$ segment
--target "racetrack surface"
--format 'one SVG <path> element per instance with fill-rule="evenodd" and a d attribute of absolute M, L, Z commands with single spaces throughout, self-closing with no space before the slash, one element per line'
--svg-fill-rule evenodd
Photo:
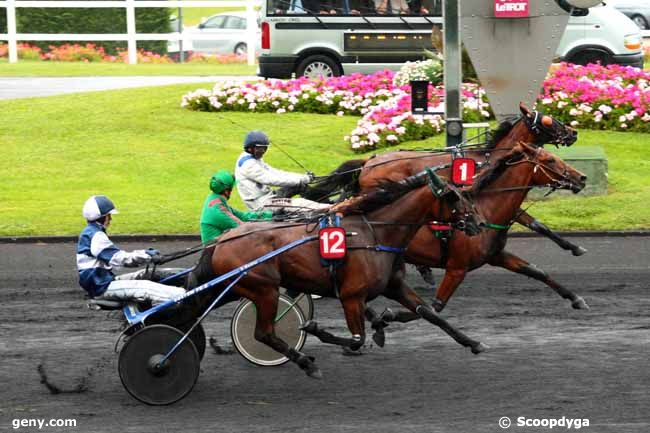
<path fill-rule="evenodd" d="M 170 407 L 151 407 L 138 403 L 123 390 L 117 371 L 117 355 L 112 352 L 120 319 L 87 309 L 75 281 L 74 244 L 0 244 L 0 431 L 12 431 L 12 419 L 77 419 L 77 428 L 23 428 L 16 431 L 71 432 L 373 432 L 537 432 L 549 428 L 517 427 L 517 417 L 589 419 L 585 432 L 649 432 L 650 338 L 650 238 L 573 238 L 590 252 L 577 259 L 543 239 L 511 239 L 508 249 L 532 261 L 587 300 L 592 310 L 579 312 L 541 283 L 504 271 L 487 268 L 472 272 L 442 315 L 465 332 L 491 346 L 487 352 L 475 356 L 428 323 L 390 324 L 385 349 L 369 343 L 360 357 L 344 357 L 337 347 L 327 346 L 310 337 L 303 351 L 314 356 L 325 377 L 319 381 L 308 378 L 294 365 L 264 368 L 252 365 L 238 355 L 217 355 L 209 347 L 195 388 L 187 398 Z M 316 300 L 316 321 L 337 334 L 348 336 L 338 300 Z M 207 336 L 215 336 L 221 345 L 230 347 L 229 322 L 235 303 L 214 311 L 205 323 Z M 62 389 L 73 389 L 83 377 L 88 381 L 87 392 L 52 395 L 40 382 L 37 366 L 42 363 L 51 382 Z M 160 250 L 170 252 L 192 243 L 155 243 Z M 502 431 L 497 420 L 509 416 L 514 426 Z M 381 298 L 371 304 L 378 308 L 394 304 Z M 150 245 L 124 244 L 125 249 Z M 428 300 L 432 292 L 419 292 Z M 560 426 L 550 431 L 567 431 Z"/>

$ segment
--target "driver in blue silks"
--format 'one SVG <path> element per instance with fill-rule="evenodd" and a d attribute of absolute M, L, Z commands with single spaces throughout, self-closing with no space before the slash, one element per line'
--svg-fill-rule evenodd
<path fill-rule="evenodd" d="M 98 299 L 124 301 L 149 301 L 153 304 L 161 303 L 185 293 L 183 288 L 165 285 L 146 280 L 135 280 L 142 272 L 137 272 L 116 277 L 112 271 L 113 267 L 137 267 L 150 262 L 159 254 L 156 250 L 137 250 L 130 252 L 121 250 L 111 242 L 107 235 L 106 231 L 112 220 L 112 215 L 118 213 L 112 201 L 103 195 L 92 196 L 85 202 L 82 213 L 88 224 L 80 234 L 77 247 L 76 258 L 79 277 L 79 283 L 91 298 Z"/>

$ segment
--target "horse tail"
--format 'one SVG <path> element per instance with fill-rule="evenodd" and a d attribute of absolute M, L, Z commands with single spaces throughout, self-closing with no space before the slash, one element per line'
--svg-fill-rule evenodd
<path fill-rule="evenodd" d="M 359 192 L 360 188 L 358 182 L 359 175 L 363 167 L 367 162 L 369 158 L 346 161 L 328 175 L 310 185 L 306 190 L 301 193 L 302 197 L 311 200 L 321 202 L 328 202 L 330 197 L 340 191 L 351 194 L 355 194 Z"/>

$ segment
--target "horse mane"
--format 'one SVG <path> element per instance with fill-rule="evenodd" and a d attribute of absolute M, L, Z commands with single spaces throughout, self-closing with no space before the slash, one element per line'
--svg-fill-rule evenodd
<path fill-rule="evenodd" d="M 309 200 L 321 202 L 326 201 L 330 196 L 343 187 L 349 194 L 358 194 L 360 190 L 358 182 L 358 178 L 362 168 L 369 159 L 357 159 L 347 161 L 343 163 L 328 175 L 308 186 L 301 194 L 302 197 Z"/>
<path fill-rule="evenodd" d="M 513 128 L 521 119 L 521 117 L 510 117 L 500 122 L 496 129 L 490 131 L 489 136 L 486 147 L 488 149 L 493 149 L 504 137 L 510 133 Z"/>
<path fill-rule="evenodd" d="M 473 194 L 477 194 L 488 186 L 502 175 L 507 168 L 509 163 L 519 160 L 524 156 L 523 152 L 516 152 L 510 151 L 501 158 L 497 160 L 496 164 L 490 166 L 487 170 L 483 171 L 475 181 L 473 186 L 470 192 Z"/>
<path fill-rule="evenodd" d="M 420 174 L 408 177 L 398 182 L 385 181 L 380 184 L 369 192 L 365 194 L 353 197 L 335 206 L 331 211 L 344 213 L 344 215 L 366 213 L 376 210 L 393 202 L 409 192 L 426 184 L 427 179 L 425 175 Z"/>

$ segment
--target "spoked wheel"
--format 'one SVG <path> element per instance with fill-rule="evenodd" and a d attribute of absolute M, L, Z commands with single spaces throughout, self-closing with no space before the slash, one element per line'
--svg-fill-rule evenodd
<path fill-rule="evenodd" d="M 257 365 L 264 366 L 275 366 L 285 364 L 290 359 L 275 351 L 268 346 L 256 340 L 254 336 L 256 321 L 256 309 L 254 303 L 248 300 L 243 300 L 235 311 L 231 323 L 231 336 L 236 349 L 247 360 Z M 306 338 L 306 333 L 299 328 L 306 322 L 304 316 L 297 304 L 292 306 L 293 300 L 286 295 L 281 294 L 278 303 L 278 314 L 275 325 L 275 334 L 285 341 L 291 348 L 300 351 L 304 345 Z"/>
<path fill-rule="evenodd" d="M 302 293 L 298 293 L 296 296 L 292 296 L 285 288 L 280 288 L 280 293 L 288 296 L 298 300 L 297 304 L 300 308 L 306 320 L 312 320 L 314 315 L 314 304 L 311 295 Z"/>
<path fill-rule="evenodd" d="M 118 369 L 121 380 L 126 390 L 135 398 L 144 403 L 152 405 L 166 405 L 171 404 L 185 397 L 193 388 L 199 375 L 200 363 L 198 353 L 191 340 L 185 340 L 164 363 L 160 363 L 167 352 L 178 343 L 183 333 L 175 328 L 165 325 L 151 325 L 140 330 L 128 339 L 120 352 L 118 363 Z"/>

